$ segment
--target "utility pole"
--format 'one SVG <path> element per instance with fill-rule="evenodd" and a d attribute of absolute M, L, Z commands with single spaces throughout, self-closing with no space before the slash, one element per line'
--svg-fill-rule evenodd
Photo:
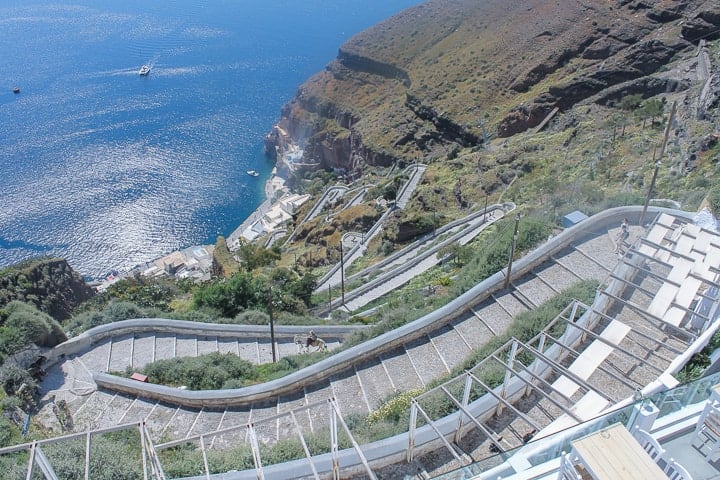
<path fill-rule="evenodd" d="M 273 300 L 273 291 L 271 286 L 269 292 L 268 310 L 270 327 L 271 348 L 273 363 L 277 363 L 277 359 L 275 339 L 274 328 L 274 322 L 273 311 L 274 307 Z"/>
<path fill-rule="evenodd" d="M 341 237 L 340 244 L 340 257 L 341 286 L 341 297 L 342 305 L 345 305 L 344 292 L 345 294 L 344 277 L 344 257 L 342 239 Z"/>
<path fill-rule="evenodd" d="M 515 219 L 514 233 L 513 234 L 510 251 L 506 278 L 505 279 L 504 287 L 505 289 L 509 288 L 513 259 L 516 243 L 519 228 L 520 214 L 516 214 Z"/>
<path fill-rule="evenodd" d="M 659 155 L 656 162 L 654 171 L 646 197 L 644 207 L 640 218 L 639 225 L 642 226 L 644 222 L 645 217 L 656 181 L 661 162 L 662 157 L 665 151 L 671 127 L 676 112 L 677 104 L 676 100 L 672 105 L 670 115 L 667 122 Z M 656 148 L 653 154 L 653 161 L 655 161 L 655 156 Z"/>

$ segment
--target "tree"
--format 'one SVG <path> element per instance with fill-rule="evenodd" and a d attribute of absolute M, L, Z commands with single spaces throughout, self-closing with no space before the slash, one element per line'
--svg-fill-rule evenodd
<path fill-rule="evenodd" d="M 633 94 L 627 96 L 623 98 L 619 105 L 621 109 L 628 111 L 634 110 L 638 108 L 642 102 L 642 94 Z"/>
<path fill-rule="evenodd" d="M 657 98 L 646 100 L 642 105 L 642 108 L 644 112 L 645 118 L 650 117 L 652 126 L 655 122 L 655 118 L 662 116 L 664 109 L 664 100 Z"/>
<path fill-rule="evenodd" d="M 264 266 L 270 266 L 280 259 L 280 252 L 278 247 L 268 249 L 256 244 L 249 242 L 242 242 L 237 252 L 239 258 L 246 270 L 251 271 Z"/>
<path fill-rule="evenodd" d="M 292 283 L 289 287 L 290 293 L 303 302 L 307 307 L 311 307 L 311 302 L 312 294 L 315 290 L 317 286 L 317 277 L 309 272 L 307 272 Z"/>

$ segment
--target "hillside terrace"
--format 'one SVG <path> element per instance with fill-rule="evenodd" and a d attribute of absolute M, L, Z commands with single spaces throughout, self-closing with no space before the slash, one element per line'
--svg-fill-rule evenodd
<path fill-rule="evenodd" d="M 379 471 L 405 459 L 435 475 L 458 467 L 475 474 L 470 466 L 490 456 L 492 451 L 507 452 L 524 444 L 530 433 L 534 443 L 626 405 L 638 391 L 645 396 L 677 386 L 674 376 L 685 364 L 691 355 L 704 347 L 716 329 L 718 257 L 720 242 L 717 234 L 692 225 L 684 212 L 661 211 L 645 235 L 640 238 L 600 277 L 604 280 L 592 305 L 572 304 L 535 339 L 522 343 L 514 339 L 469 372 L 421 395 L 414 400 L 411 426 L 408 433 L 353 449 L 268 467 L 259 467 L 267 478 L 288 478 L 332 470 L 333 463 L 349 472 L 361 469 L 373 479 L 372 468 Z M 519 261 L 515 282 L 557 253 L 556 239 Z M 611 217 L 593 217 L 568 231 L 568 235 L 594 225 L 610 224 L 611 219 L 634 212 L 626 208 L 616 210 Z M 427 399 L 443 396 L 456 406 L 454 413 L 437 416 L 427 406 Z M 143 395 L 142 388 L 119 378 L 114 386 L 104 377 L 96 375 L 94 381 L 106 388 L 117 388 Z M 220 426 L 197 437 L 188 432 L 184 440 L 198 442 L 202 445 L 220 435 L 228 437 L 227 429 Z M 505 374 L 505 383 L 493 389 L 484 385 L 484 371 L 498 369 Z M 425 453 L 437 451 L 439 446 L 447 449 L 446 459 L 435 465 L 420 461 Z M 337 401 L 328 394 L 335 429 L 348 407 L 336 408 Z M 251 431 L 260 419 L 251 423 L 236 423 L 246 441 L 254 437 Z M 276 416 L 266 418 L 284 432 L 286 423 Z M 335 362 L 348 361 L 351 351 L 333 357 Z M 239 472 L 228 478 L 245 478 L 257 473 Z M 478 288 L 503 278 L 501 271 Z M 316 402 L 306 401 L 302 409 L 312 408 L 320 397 L 314 396 Z M 406 329 L 422 328 L 423 322 L 417 321 Z M 172 397 L 181 398 L 186 392 L 177 392 Z"/>

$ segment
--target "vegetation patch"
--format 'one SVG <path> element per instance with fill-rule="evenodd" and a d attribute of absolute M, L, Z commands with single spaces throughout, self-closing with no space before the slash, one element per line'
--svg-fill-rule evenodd
<path fill-rule="evenodd" d="M 537 335 L 575 299 L 587 304 L 592 304 L 599 284 L 593 280 L 587 280 L 576 284 L 542 304 L 536 309 L 519 314 L 514 318 L 507 331 L 491 339 L 483 346 L 472 353 L 450 373 L 431 382 L 426 389 L 445 383 L 477 365 L 513 337 L 525 342 Z M 391 436 L 406 431 L 409 417 L 408 407 L 412 398 L 422 393 L 421 389 L 397 393 L 390 397 L 378 408 L 365 417 L 362 431 L 371 438 L 385 438 L 381 435 Z M 456 407 L 445 395 L 439 394 L 422 400 L 423 409 L 433 418 L 439 418 L 455 411 Z M 504 371 L 499 365 L 497 369 L 492 367 L 476 373 L 485 384 L 492 388 L 500 385 L 504 377 Z M 485 393 L 476 388 L 472 396 L 473 400 Z M 464 381 L 449 389 L 454 390 L 462 389 Z"/>
<path fill-rule="evenodd" d="M 150 382 L 175 387 L 184 386 L 191 390 L 209 390 L 238 388 L 279 378 L 325 358 L 328 354 L 321 352 L 315 352 L 283 357 L 278 362 L 256 365 L 231 353 L 212 352 L 208 354 L 195 357 L 179 357 L 161 360 L 146 365 L 139 371 L 148 376 Z M 129 368 L 124 375 L 132 373 Z"/>

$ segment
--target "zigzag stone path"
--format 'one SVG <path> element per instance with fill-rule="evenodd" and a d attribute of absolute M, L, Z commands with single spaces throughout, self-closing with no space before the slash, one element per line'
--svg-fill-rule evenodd
<path fill-rule="evenodd" d="M 509 289 L 497 291 L 476 303 L 468 313 L 392 350 L 383 353 L 372 360 L 359 363 L 324 381 L 311 385 L 297 385 L 297 394 L 279 396 L 265 402 L 214 410 L 185 408 L 95 389 L 89 373 L 95 370 L 121 369 L 130 364 L 135 366 L 161 356 L 178 355 L 178 350 L 190 354 L 223 349 L 235 352 L 248 359 L 268 358 L 269 345 L 262 341 L 232 342 L 210 337 L 122 336 L 102 343 L 74 358 L 63 361 L 41 385 L 46 400 L 52 397 L 67 400 L 77 430 L 121 424 L 131 419 L 144 418 L 155 441 L 186 438 L 199 432 L 210 432 L 253 421 L 334 396 L 344 415 L 352 413 L 365 414 L 378 406 L 382 400 L 395 391 L 426 386 L 439 376 L 446 374 L 476 348 L 506 329 L 514 316 L 539 304 L 581 279 L 604 280 L 618 260 L 610 234 L 604 232 L 590 232 L 580 241 L 565 248 L 523 277 L 514 279 Z M 316 431 L 329 424 L 326 409 L 308 412 L 302 420 L 301 426 L 308 431 Z M 264 428 L 258 432 L 260 441 L 274 442 L 292 429 L 281 428 L 279 419 L 273 428 Z M 232 434 L 212 439 L 220 446 L 232 441 Z M 135 356 L 136 345 L 143 345 L 144 356 Z M 280 345 L 280 352 L 287 352 L 287 345 Z"/>

